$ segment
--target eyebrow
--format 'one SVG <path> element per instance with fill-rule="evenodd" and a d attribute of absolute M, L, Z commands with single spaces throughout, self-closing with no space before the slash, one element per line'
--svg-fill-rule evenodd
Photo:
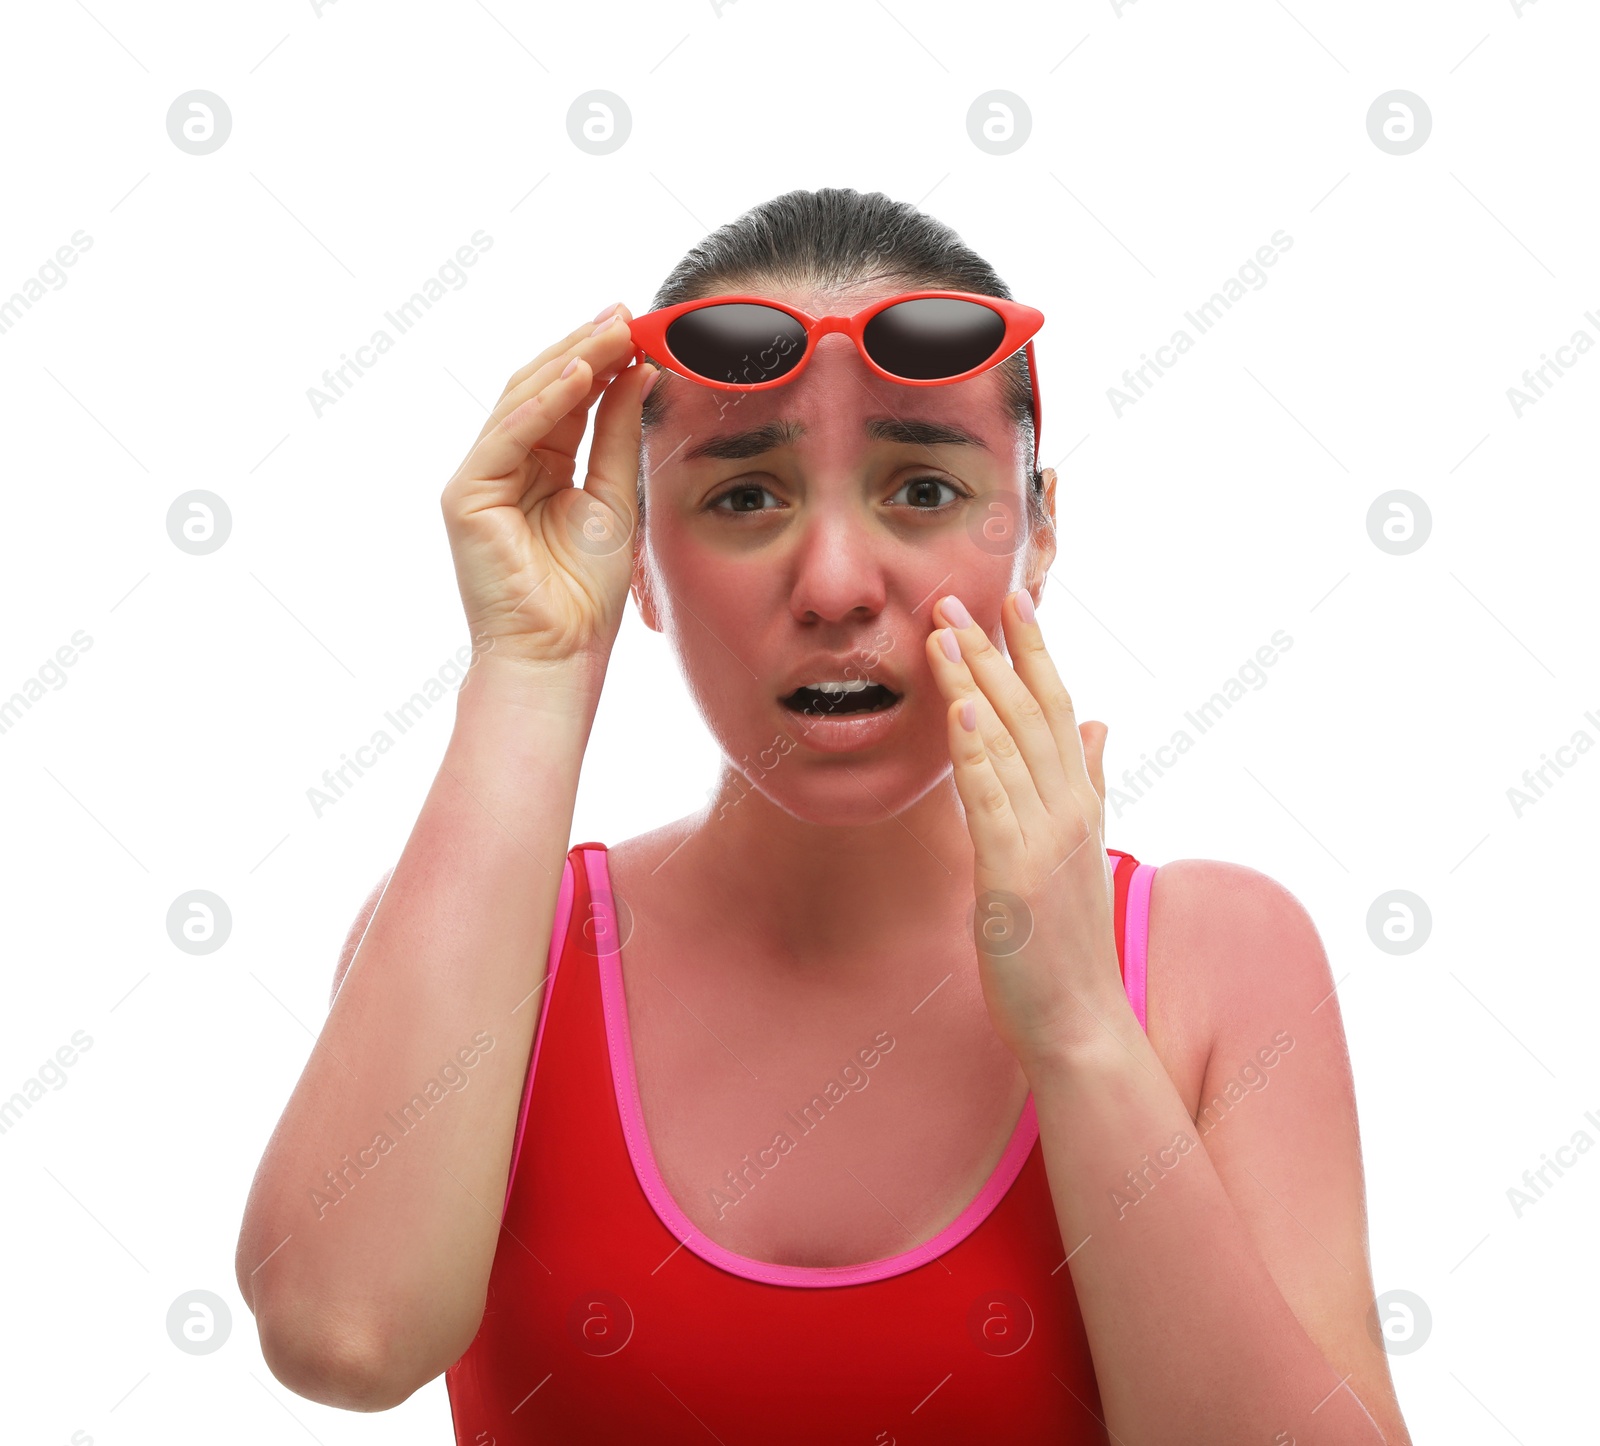
<path fill-rule="evenodd" d="M 739 432 L 708 439 L 688 449 L 682 456 L 685 461 L 701 458 L 740 460 L 756 457 L 776 448 L 793 445 L 805 434 L 804 426 L 792 420 L 778 420 Z M 980 437 L 954 424 L 924 420 L 875 417 L 866 420 L 864 429 L 870 440 L 922 446 L 958 445 L 990 449 Z"/>

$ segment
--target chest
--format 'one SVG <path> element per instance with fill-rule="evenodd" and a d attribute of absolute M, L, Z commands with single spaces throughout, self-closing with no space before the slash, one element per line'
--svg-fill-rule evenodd
<path fill-rule="evenodd" d="M 932 971 L 945 980 L 933 994 L 920 968 L 903 993 L 818 1002 L 816 984 L 744 989 L 737 974 L 717 987 L 690 961 L 671 958 L 671 942 L 657 936 L 650 945 L 624 951 L 627 1029 L 642 1116 L 661 1179 L 685 1215 L 714 1243 L 757 1261 L 812 1267 L 862 1263 L 910 1250 L 953 1222 L 981 1191 L 1019 1130 L 1029 1088 L 1024 1073 L 989 1028 L 974 975 L 962 976 L 958 959 Z"/>
<path fill-rule="evenodd" d="M 689 1221 L 712 1242 L 751 1260 L 808 1267 L 860 1264 L 911 1250 L 963 1216 L 1021 1140 L 1029 1086 L 1021 1067 L 991 1029 L 969 941 L 933 935 L 906 939 L 890 954 L 833 975 L 793 968 L 791 962 L 675 924 L 670 900 L 654 898 L 646 881 L 612 869 L 612 882 L 633 906 L 618 958 L 621 992 L 608 1007 L 613 1052 L 625 1050 L 649 1149 L 662 1183 Z M 1197 1034 L 1190 984 L 1171 989 L 1153 930 L 1149 949 L 1148 1036 L 1192 1118 L 1197 1114 L 1207 1051 Z M 615 1087 L 631 1087 L 623 1070 Z"/>

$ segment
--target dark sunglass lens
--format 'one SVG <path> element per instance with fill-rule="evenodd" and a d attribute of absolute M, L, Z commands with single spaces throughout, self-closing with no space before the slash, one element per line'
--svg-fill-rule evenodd
<path fill-rule="evenodd" d="M 921 298 L 898 303 L 876 314 L 864 328 L 864 341 L 868 354 L 886 371 L 906 379 L 929 380 L 958 376 L 980 365 L 992 357 L 1001 345 L 1007 327 L 1002 315 L 984 305 L 952 298 Z"/>
<path fill-rule="evenodd" d="M 709 379 L 737 385 L 751 385 L 783 376 L 799 363 L 806 349 L 806 332 L 802 323 L 788 314 L 771 307 L 747 303 L 725 303 L 697 308 L 680 315 L 666 330 L 667 343 L 674 358 L 689 369 Z"/>

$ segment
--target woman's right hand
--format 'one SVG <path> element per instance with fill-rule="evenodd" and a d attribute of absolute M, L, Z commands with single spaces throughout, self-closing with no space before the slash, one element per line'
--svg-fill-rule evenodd
<path fill-rule="evenodd" d="M 474 648 L 523 665 L 605 660 L 618 630 L 632 574 L 642 390 L 654 366 L 625 366 L 635 347 L 625 324 L 630 314 L 619 304 L 602 325 L 586 321 L 512 376 L 473 448 L 444 489 L 441 504 Z M 600 399 L 584 487 L 572 485 L 590 407 Z"/>

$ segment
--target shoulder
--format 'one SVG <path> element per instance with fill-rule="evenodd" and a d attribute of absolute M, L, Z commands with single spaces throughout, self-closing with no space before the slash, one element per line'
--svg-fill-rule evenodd
<path fill-rule="evenodd" d="M 613 889 L 626 895 L 630 901 L 648 892 L 650 884 L 663 864 L 680 853 L 698 830 L 698 816 L 688 816 L 606 846 L 607 863 Z"/>
<path fill-rule="evenodd" d="M 1211 859 L 1181 859 L 1163 863 L 1156 869 L 1151 898 L 1152 917 L 1160 913 L 1170 932 L 1180 931 L 1189 943 L 1208 944 L 1236 936 L 1239 931 L 1302 931 L 1312 924 L 1305 908 L 1290 890 L 1264 873 L 1243 864 Z"/>
<path fill-rule="evenodd" d="M 1178 859 L 1158 866 L 1151 887 L 1148 950 L 1149 991 L 1152 1041 L 1160 1028 L 1174 1041 L 1181 1037 L 1202 1061 L 1264 1018 L 1308 1015 L 1334 989 L 1327 957 L 1309 912 L 1289 889 L 1263 872 L 1242 864 L 1212 859 Z"/>

